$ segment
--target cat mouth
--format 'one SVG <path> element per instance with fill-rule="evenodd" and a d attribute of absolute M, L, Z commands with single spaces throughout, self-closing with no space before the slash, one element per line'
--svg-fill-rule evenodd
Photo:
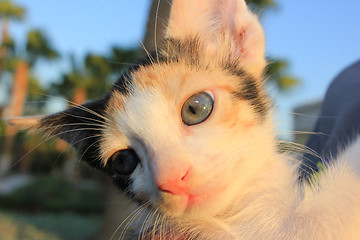
<path fill-rule="evenodd" d="M 161 191 L 160 198 L 162 199 L 156 205 L 161 208 L 162 212 L 166 215 L 173 217 L 185 217 L 191 215 L 196 215 L 195 213 L 203 212 L 207 209 L 209 205 L 213 205 L 221 194 L 224 188 L 218 187 L 210 190 L 210 191 L 193 194 L 185 193 L 177 193 L 176 195 L 168 192 Z"/>

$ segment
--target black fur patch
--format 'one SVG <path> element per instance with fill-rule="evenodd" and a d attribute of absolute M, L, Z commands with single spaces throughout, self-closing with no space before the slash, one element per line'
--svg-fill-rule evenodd
<path fill-rule="evenodd" d="M 131 74 L 136 71 L 141 67 L 149 66 L 155 64 L 163 64 L 176 63 L 180 61 L 183 61 L 191 67 L 200 67 L 200 62 L 199 57 L 200 41 L 196 38 L 189 38 L 185 40 L 180 40 L 172 38 L 167 38 L 162 42 L 161 46 L 157 52 L 155 51 L 151 53 L 145 57 L 138 60 L 123 73 L 115 84 L 114 83 L 113 89 L 119 92 L 124 95 L 128 95 L 132 86 L 132 79 Z"/>
<path fill-rule="evenodd" d="M 255 79 L 250 75 L 245 72 L 245 71 L 237 69 L 236 66 L 230 64 L 226 64 L 224 68 L 226 70 L 232 75 L 238 76 L 240 78 L 239 91 L 233 93 L 236 98 L 249 101 L 258 115 L 263 119 L 269 111 L 269 108 L 265 94 L 257 82 L 261 82 Z"/>
<path fill-rule="evenodd" d="M 200 40 L 197 38 L 188 38 L 184 40 L 180 40 L 172 38 L 165 38 L 162 44 L 162 48 L 160 52 L 162 53 L 164 60 L 169 63 L 175 62 L 179 62 L 180 60 L 185 61 L 185 63 L 189 65 L 189 66 L 196 67 L 200 65 L 199 52 L 199 50 L 201 46 Z"/>
<path fill-rule="evenodd" d="M 80 106 L 76 106 L 59 113 L 48 116 L 41 120 L 40 130 L 53 136 L 61 138 L 73 146 L 77 151 L 80 158 L 95 168 L 103 171 L 110 175 L 117 186 L 126 191 L 127 188 L 131 182 L 128 176 L 115 175 L 110 165 L 104 166 L 101 160 L 100 146 L 102 130 L 105 124 L 105 118 L 104 114 L 109 98 L 107 94 L 104 98 L 93 101 Z M 125 192 L 131 196 L 131 192 Z"/>
<path fill-rule="evenodd" d="M 101 131 L 104 124 L 104 119 L 103 117 L 107 101 L 107 96 L 106 98 L 93 101 L 80 106 L 76 106 L 59 113 L 48 116 L 41 120 L 40 129 L 45 132 L 62 139 L 74 146 L 82 160 L 86 161 L 93 167 L 99 169 L 103 168 L 100 158 L 99 145 Z"/>
<path fill-rule="evenodd" d="M 194 37 L 183 40 L 172 38 L 165 38 L 158 52 L 153 52 L 144 58 L 140 59 L 125 72 L 118 80 L 113 89 L 116 90 L 125 95 L 129 94 L 129 90 L 132 86 L 132 81 L 131 74 L 136 71 L 142 66 L 147 66 L 155 64 L 164 64 L 176 63 L 182 61 L 191 67 L 196 68 L 208 69 L 208 67 L 201 64 L 201 60 L 199 55 L 199 51 L 201 48 L 201 43 L 199 39 Z M 225 60 L 225 63 L 219 63 L 223 68 L 225 72 L 227 72 L 240 78 L 239 91 L 233 93 L 236 98 L 249 101 L 258 115 L 262 118 L 265 116 L 269 109 L 266 98 L 266 95 L 258 84 L 260 81 L 254 78 L 243 70 L 237 68 L 237 62 Z M 241 62 L 241 59 L 236 60 Z"/>

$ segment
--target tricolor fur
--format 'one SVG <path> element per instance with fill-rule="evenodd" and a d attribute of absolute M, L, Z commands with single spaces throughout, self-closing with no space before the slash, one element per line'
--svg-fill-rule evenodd
<path fill-rule="evenodd" d="M 108 172 L 122 189 L 141 205 L 146 206 L 143 215 L 135 221 L 140 221 L 128 234 L 128 238 L 142 236 L 146 239 L 285 239 L 358 239 L 360 235 L 360 185 L 359 164 L 356 160 L 360 154 L 360 140 L 356 141 L 312 183 L 299 183 L 296 166 L 289 156 L 278 154 L 272 123 L 269 101 L 263 88 L 263 73 L 266 66 L 263 32 L 255 15 L 248 10 L 243 0 L 174 0 L 166 36 L 161 46 L 146 58 L 140 60 L 128 69 L 104 98 L 43 118 L 29 118 L 8 120 L 12 124 L 27 128 L 38 129 L 49 134 L 56 135 L 72 144 L 78 151 L 81 158 L 93 166 Z M 203 122 L 191 126 L 184 124 L 181 113 L 182 106 L 187 99 L 199 92 L 208 92 L 213 97 L 214 105 L 210 116 Z M 119 174 L 112 161 L 113 153 L 127 149 L 132 150 L 123 155 L 122 164 L 127 164 L 127 157 L 139 159 L 133 170 L 126 174 Z"/>

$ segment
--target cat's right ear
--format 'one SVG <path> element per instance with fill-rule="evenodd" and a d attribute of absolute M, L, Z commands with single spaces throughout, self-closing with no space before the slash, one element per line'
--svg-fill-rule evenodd
<path fill-rule="evenodd" d="M 103 163 L 100 158 L 100 148 L 101 134 L 105 121 L 104 113 L 106 108 L 106 99 L 100 99 L 85 104 L 73 107 L 58 113 L 46 116 L 20 117 L 4 119 L 8 124 L 18 129 L 36 132 L 40 132 L 49 136 L 50 137 L 57 137 L 62 139 L 71 144 L 77 151 L 82 160 L 84 160 L 92 166 L 96 168 L 104 168 Z"/>
<path fill-rule="evenodd" d="M 261 76 L 266 66 L 265 53 L 265 40 L 263 31 L 256 15 L 249 10 L 244 0 L 173 0 L 168 26 L 165 37 L 175 39 L 181 42 L 185 42 L 193 38 L 197 38 L 204 45 L 203 50 L 207 59 L 216 59 L 216 56 L 221 56 L 225 54 L 231 59 L 236 59 L 239 68 L 244 69 L 255 76 Z"/>

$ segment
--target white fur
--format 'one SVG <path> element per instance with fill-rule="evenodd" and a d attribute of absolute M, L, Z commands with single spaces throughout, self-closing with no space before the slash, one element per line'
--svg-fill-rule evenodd
<path fill-rule="evenodd" d="M 136 143 L 131 145 L 140 155 L 144 162 L 132 175 L 133 182 L 132 191 L 147 196 L 154 207 L 160 207 L 160 212 L 176 217 L 168 223 L 173 225 L 175 231 L 193 233 L 200 239 L 312 239 L 316 240 L 343 239 L 358 239 L 360 235 L 360 177 L 359 172 L 360 138 L 349 147 L 310 184 L 299 185 L 297 171 L 289 156 L 277 154 L 274 144 L 271 120 L 264 124 L 253 128 L 246 133 L 224 133 L 220 124 L 217 129 L 210 128 L 224 112 L 228 105 L 226 92 L 215 92 L 215 100 L 222 99 L 214 111 L 214 115 L 204 127 L 200 126 L 195 135 L 187 136 L 182 134 L 178 115 L 174 115 L 171 109 L 176 108 L 175 99 L 166 99 L 159 89 L 154 88 L 143 92 L 138 92 L 128 99 L 124 112 L 118 114 L 117 123 L 131 142 Z M 154 179 L 166 173 L 168 169 L 181 164 L 190 164 L 196 169 L 197 176 L 192 183 L 201 189 L 212 188 L 223 184 L 224 190 L 204 205 L 186 212 L 182 202 L 177 197 L 159 192 Z M 216 159 L 209 160 L 208 156 L 220 152 Z M 246 107 L 238 113 L 244 118 Z M 142 142 L 136 142 L 137 136 L 141 136 Z M 213 136 L 223 136 L 224 140 Z M 157 106 L 156 110 L 148 106 Z M 186 92 L 180 95 L 187 96 Z"/>
<path fill-rule="evenodd" d="M 201 40 L 200 58 L 206 68 L 192 68 L 182 61 L 143 67 L 132 74 L 134 85 L 128 97 L 114 92 L 107 111 L 101 146 L 103 163 L 116 151 L 130 147 L 139 155 L 141 162 L 130 176 L 133 182 L 130 188 L 137 196 L 150 204 L 155 211 L 145 211 L 148 215 L 139 217 L 150 222 L 138 225 L 149 227 L 159 240 L 161 235 L 168 239 L 180 237 L 194 239 L 304 240 L 348 240 L 360 238 L 360 138 L 345 150 L 310 183 L 299 184 L 297 170 L 290 157 L 277 153 L 275 136 L 271 116 L 266 113 L 262 121 L 249 101 L 234 98 L 232 91 L 239 88 L 240 78 L 225 72 L 219 63 L 226 57 L 238 61 L 238 67 L 253 75 L 260 82 L 265 63 L 263 34 L 257 19 L 247 8 L 243 0 L 174 0 L 167 36 L 182 40 L 195 35 Z M 198 125 L 187 126 L 181 122 L 181 106 L 191 95 L 202 91 L 212 91 L 215 102 L 213 111 L 206 121 Z M 173 194 L 160 190 L 158 184 L 185 170 L 190 172 L 187 178 L 191 195 L 206 196 L 204 201 L 189 207 L 181 195 Z M 12 122 L 27 127 L 40 120 L 36 118 Z M 157 213 L 164 217 L 153 217 Z"/>
<path fill-rule="evenodd" d="M 150 201 L 155 208 L 159 207 L 163 214 L 176 217 L 167 224 L 172 224 L 176 230 L 194 234 L 200 239 L 357 239 L 360 235 L 358 226 L 360 222 L 360 177 L 358 173 L 360 148 L 360 138 L 321 173 L 319 178 L 311 184 L 299 185 L 296 167 L 290 157 L 276 153 L 275 141 L 270 117 L 265 123 L 257 125 L 245 131 L 241 127 L 230 131 L 221 124 L 221 117 L 234 110 L 234 105 L 228 92 L 218 89 L 211 78 L 218 77 L 188 69 L 184 66 L 158 66 L 153 69 L 159 78 L 164 77 L 169 85 L 184 74 L 192 73 L 197 84 L 185 91 L 176 91 L 176 87 L 168 95 L 158 86 L 136 91 L 127 99 L 124 111 L 116 112 L 116 125 L 121 126 L 122 131 L 143 161 L 142 167 L 138 167 L 132 175 L 133 183 L 132 190 Z M 177 168 L 189 164 L 195 169 L 192 183 L 196 191 L 209 191 L 223 185 L 223 190 L 202 205 L 186 211 L 183 203 L 179 197 L 159 192 L 155 179 L 165 177 L 171 168 Z M 175 109 L 179 110 L 186 97 L 201 90 L 209 88 L 209 83 L 214 92 L 216 105 L 211 117 L 207 122 L 194 127 L 194 132 L 189 135 L 183 133 L 181 119 Z M 247 102 L 242 102 L 239 106 L 239 122 L 245 122 L 257 119 Z M 223 76 L 222 84 L 233 81 Z M 133 78 L 146 76 L 140 72 Z M 193 84 L 191 76 L 188 84 Z M 171 87 L 164 87 L 168 92 Z"/>

